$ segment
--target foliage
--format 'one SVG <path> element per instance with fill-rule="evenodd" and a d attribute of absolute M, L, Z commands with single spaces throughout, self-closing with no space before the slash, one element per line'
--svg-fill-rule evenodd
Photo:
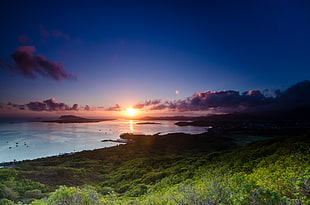
<path fill-rule="evenodd" d="M 62 186 L 54 192 L 47 200 L 48 204 L 53 205 L 60 204 L 81 205 L 93 205 L 100 204 L 100 197 L 98 193 L 92 188 L 90 187 L 82 188 L 82 189 L 75 187 L 66 187 Z"/>
<path fill-rule="evenodd" d="M 0 205 L 14 205 L 14 202 L 8 199 L 0 199 Z"/>
<path fill-rule="evenodd" d="M 46 185 L 27 179 L 22 179 L 18 176 L 18 172 L 16 170 L 12 169 L 0 169 L 0 200 L 1 198 L 0 204 L 11 204 L 15 201 L 26 202 L 30 202 L 34 199 L 38 199 L 41 198 L 47 194 L 44 193 L 50 192 L 50 189 Z"/>
<path fill-rule="evenodd" d="M 188 150 L 183 153 L 175 152 L 162 152 L 154 153 L 154 149 L 142 150 L 132 144 L 97 151 L 80 153 L 70 156 L 65 156 L 48 160 L 35 160 L 18 167 L 18 171 L 13 169 L 0 170 L 1 180 L 0 186 L 3 194 L 8 193 L 5 197 L 10 200 L 40 205 L 47 204 L 156 204 L 227 204 L 235 205 L 254 204 L 310 204 L 310 135 L 306 135 L 298 137 L 283 137 L 260 141 L 235 149 L 209 153 L 205 151 Z M 32 180 L 39 179 L 42 183 L 49 175 L 45 172 L 49 171 L 62 170 L 69 179 L 67 181 L 64 176 L 59 176 L 67 186 L 61 186 L 45 197 L 50 190 L 47 186 Z M 23 179 L 31 172 L 36 177 L 32 179 Z M 58 187 L 51 183 L 50 188 Z M 75 186 L 70 185 L 77 179 Z M 14 192 L 17 193 L 14 199 Z M 7 197 L 11 194 L 11 198 Z"/>

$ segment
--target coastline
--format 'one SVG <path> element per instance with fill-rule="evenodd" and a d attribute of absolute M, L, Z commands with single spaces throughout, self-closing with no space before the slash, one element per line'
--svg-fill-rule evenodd
<path fill-rule="evenodd" d="M 201 139 L 210 137 L 215 138 L 222 138 L 230 141 L 234 143 L 239 146 L 243 146 L 252 142 L 275 137 L 278 136 L 285 136 L 300 135 L 304 133 L 310 133 L 310 128 L 301 124 L 299 125 L 295 125 L 290 127 L 277 125 L 278 126 L 264 126 L 255 124 L 255 126 L 247 126 L 243 123 L 224 123 L 220 125 L 213 124 L 214 127 L 209 128 L 207 132 L 198 134 L 185 134 L 184 132 L 174 133 L 167 133 L 161 134 L 160 132 L 152 135 L 140 134 L 126 133 L 120 134 L 119 139 L 102 139 L 101 142 L 107 142 L 120 143 L 108 147 L 100 148 L 96 148 L 88 150 L 84 150 L 73 152 L 61 153 L 53 155 L 31 159 L 27 159 L 14 161 L 5 161 L 0 163 L 0 170 L 2 165 L 5 168 L 11 168 L 16 166 L 16 164 L 23 163 L 24 161 L 28 161 L 58 157 L 69 155 L 73 155 L 77 153 L 85 152 L 104 149 L 121 145 L 125 145 L 129 143 L 139 143 L 146 140 L 151 141 L 162 141 L 159 143 L 164 143 L 163 139 L 167 140 L 166 144 L 167 143 L 175 143 L 178 137 L 180 140 L 186 136 L 186 141 Z M 205 127 L 209 125 L 209 122 L 203 121 L 203 123 L 194 121 L 186 122 L 176 122 L 175 124 L 179 126 L 201 126 Z"/>
<path fill-rule="evenodd" d="M 199 170 L 215 170 L 216 174 L 230 172 L 250 174 L 249 170 L 253 171 L 265 164 L 267 168 L 274 164 L 268 156 L 277 156 L 271 159 L 278 159 L 282 154 L 287 159 L 292 159 L 285 154 L 292 154 L 292 150 L 296 149 L 293 156 L 300 156 L 300 151 L 304 151 L 309 141 L 308 135 L 293 134 L 293 130 L 285 134 L 281 132 L 265 135 L 264 139 L 257 137 L 262 135 L 254 130 L 231 130 L 219 133 L 211 129 L 210 132 L 195 134 L 173 133 L 162 135 L 147 135 L 126 133 L 122 134 L 120 138 L 131 142 L 112 147 L 91 150 L 32 160 L 17 162 L 8 166 L 2 173 L 14 174 L 19 173 L 16 182 L 24 179 L 41 184 L 41 193 L 47 195 L 61 187 L 77 187 L 85 185 L 94 185 L 100 189 L 96 190 L 104 197 L 109 197 L 112 190 L 117 194 L 115 199 L 119 203 L 119 197 L 136 197 L 148 193 L 146 188 L 139 190 L 139 195 L 135 193 L 137 187 L 158 186 L 168 178 L 169 186 L 174 184 L 183 183 L 185 179 L 193 179 L 201 173 Z M 247 140 L 246 144 L 242 145 L 238 142 Z M 307 160 L 306 153 L 300 157 Z M 223 175 L 230 185 L 231 180 Z M 298 161 L 290 167 L 296 168 Z M 287 162 L 283 162 L 280 157 L 280 162 L 287 166 Z M 306 165 L 302 165 L 300 169 L 305 169 Z M 170 179 L 177 179 L 171 184 Z M 36 189 L 33 185 L 29 190 Z M 280 180 L 287 180 L 283 176 Z M 310 130 L 304 129 L 309 134 Z M 215 178 L 211 177 L 211 182 Z"/>
<path fill-rule="evenodd" d="M 58 154 L 44 157 L 40 157 L 33 159 L 27 159 L 18 161 L 0 162 L 0 169 L 7 168 L 13 168 L 20 164 L 31 161 L 41 160 L 45 160 L 79 154 L 82 153 L 87 153 L 97 151 L 104 150 L 122 145 L 134 144 L 135 145 L 142 146 L 154 144 L 161 144 L 165 147 L 174 147 L 175 150 L 181 149 L 181 147 L 176 148 L 178 145 L 182 145 L 182 149 L 186 149 L 186 147 L 202 147 L 202 145 L 206 143 L 210 143 L 231 144 L 232 147 L 243 146 L 253 142 L 276 137 L 298 135 L 305 133 L 310 132 L 310 129 L 305 128 L 303 129 L 280 129 L 274 130 L 238 129 L 224 129 L 220 127 L 209 128 L 208 132 L 198 134 L 170 133 L 161 135 L 158 133 L 152 135 L 138 134 L 128 133 L 124 133 L 120 135 L 120 139 L 104 139 L 100 142 L 110 142 L 119 143 L 117 145 L 101 148 L 97 148 L 90 150 L 84 150 L 75 152 L 63 153 Z M 183 146 L 185 144 L 187 146 Z"/>

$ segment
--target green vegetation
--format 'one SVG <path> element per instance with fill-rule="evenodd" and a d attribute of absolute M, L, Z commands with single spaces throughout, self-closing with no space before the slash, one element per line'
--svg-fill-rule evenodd
<path fill-rule="evenodd" d="M 281 137 L 254 142 L 242 147 L 237 147 L 228 136 L 171 134 L 163 136 L 123 136 L 135 140 L 135 142 L 111 148 L 83 152 L 75 154 L 23 162 L 13 169 L 0 169 L 0 199 L 0 204 L 26 203 L 31 204 L 124 204 L 227 204 L 235 205 L 252 204 L 310 204 L 310 135 L 287 137 Z"/>

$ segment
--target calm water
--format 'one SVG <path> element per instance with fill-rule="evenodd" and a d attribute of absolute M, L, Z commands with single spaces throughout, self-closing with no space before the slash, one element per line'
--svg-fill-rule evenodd
<path fill-rule="evenodd" d="M 101 140 L 108 139 L 119 139 L 120 134 L 128 132 L 132 133 L 153 134 L 160 132 L 161 134 L 177 132 L 192 133 L 192 134 L 205 132 L 208 128 L 200 127 L 181 127 L 174 125 L 175 121 L 155 121 L 162 124 L 148 124 L 138 125 L 137 122 L 142 122 L 144 121 L 126 120 L 114 120 L 95 123 L 63 123 L 65 124 L 55 123 L 29 122 L 15 123 L 0 123 L 0 162 L 19 160 L 32 159 L 60 154 L 107 147 L 114 146 L 118 143 L 110 142 L 101 142 Z"/>

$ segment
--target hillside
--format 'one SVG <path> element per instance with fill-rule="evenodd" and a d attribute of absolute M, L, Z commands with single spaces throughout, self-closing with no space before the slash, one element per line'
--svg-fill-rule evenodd
<path fill-rule="evenodd" d="M 114 147 L 92 151 L 87 151 L 74 154 L 23 162 L 13 169 L 0 170 L 1 178 L 1 191 L 2 203 L 10 201 L 37 204 L 165 204 L 226 204 L 310 204 L 310 134 L 305 134 L 298 136 L 280 136 L 261 141 L 253 142 L 243 147 L 238 147 L 232 138 L 227 133 L 223 136 L 212 134 L 196 135 L 174 134 L 161 136 L 157 135 L 148 136 L 140 135 L 126 135 L 122 137 L 131 139 L 135 142 Z M 250 137 L 247 132 L 243 137 Z"/>

